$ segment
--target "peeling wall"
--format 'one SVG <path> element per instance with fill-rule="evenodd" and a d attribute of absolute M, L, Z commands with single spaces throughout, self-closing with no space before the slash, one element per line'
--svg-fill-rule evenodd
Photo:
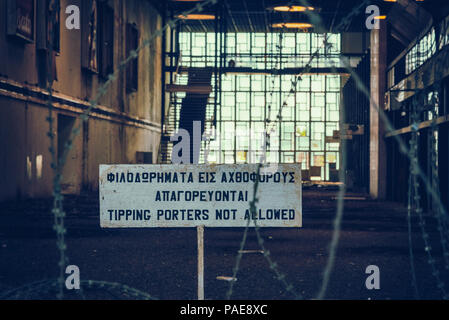
<path fill-rule="evenodd" d="M 78 119 L 73 125 L 81 125 L 81 131 L 74 141 L 63 174 L 64 193 L 79 193 L 84 188 L 95 190 L 98 186 L 98 165 L 103 164 L 136 163 L 136 152 L 152 152 L 155 163 L 160 137 L 161 107 L 161 49 L 161 37 L 139 53 L 138 92 L 126 93 L 125 73 L 121 73 L 117 80 L 113 82 L 106 94 L 100 100 L 100 107 L 107 111 L 94 113 L 84 125 Z M 53 173 L 51 166 L 50 141 L 48 137 L 48 110 L 45 104 L 45 90 L 39 86 L 42 66 L 36 44 L 18 41 L 6 35 L 6 23 L 0 23 L 0 86 L 0 134 L 0 201 L 14 198 L 51 196 Z M 56 147 L 66 131 L 63 127 L 58 128 L 58 124 L 67 126 L 71 119 L 75 120 L 86 107 L 86 102 L 93 98 L 100 85 L 104 83 L 97 74 L 87 72 L 81 68 L 81 30 L 69 30 L 65 28 L 65 7 L 74 4 L 81 8 L 83 0 L 61 0 L 60 54 L 56 57 L 57 79 L 53 85 L 55 95 L 62 97 L 53 114 L 55 141 Z M 108 0 L 108 4 L 114 9 L 114 69 L 125 57 L 125 33 L 126 23 L 135 23 L 138 28 L 141 42 L 152 35 L 161 25 L 162 19 L 149 2 L 137 0 Z M 0 1 L 0 22 L 6 14 L 6 1 Z M 21 87 L 35 92 L 42 93 L 43 97 L 32 97 Z M 7 87 L 12 83 L 14 88 Z"/>

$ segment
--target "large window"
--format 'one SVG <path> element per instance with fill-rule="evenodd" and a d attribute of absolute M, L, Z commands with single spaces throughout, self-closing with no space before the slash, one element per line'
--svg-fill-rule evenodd
<path fill-rule="evenodd" d="M 328 67 L 331 65 L 340 66 L 341 39 L 339 34 L 290 33 L 283 33 L 280 38 L 280 33 L 227 33 L 224 40 L 225 45 L 222 51 L 226 56 L 228 61 L 233 60 L 237 67 L 249 67 L 259 69 L 263 69 L 270 67 L 274 64 L 280 64 L 284 67 L 295 68 L 304 67 L 310 60 L 311 55 L 318 51 L 318 54 L 311 65 L 314 67 Z M 215 61 L 216 39 L 215 33 L 199 33 L 181 32 L 179 38 L 179 43 L 182 56 L 182 64 L 185 66 L 197 67 L 214 66 Z"/>
<path fill-rule="evenodd" d="M 34 41 L 34 33 L 35 17 L 34 0 L 10 0 L 6 1 L 8 12 L 6 19 L 7 19 L 7 33 L 8 35 L 20 38 L 30 42 Z"/>
<path fill-rule="evenodd" d="M 272 131 L 270 145 L 266 152 L 267 161 L 273 163 L 301 163 L 304 170 L 314 169 L 318 173 L 317 180 L 329 180 L 329 169 L 339 169 L 339 144 L 325 137 L 332 137 L 339 128 L 341 79 L 339 74 L 306 74 L 293 86 L 297 75 L 247 72 L 248 73 L 229 72 L 222 76 L 219 104 L 215 113 L 213 102 L 208 105 L 206 114 L 207 120 L 211 121 L 215 117 L 216 126 L 212 131 L 212 139 L 209 144 L 204 143 L 199 161 L 204 161 L 204 148 L 209 150 L 207 160 L 212 163 L 257 163 L 264 150 L 264 131 Z M 230 33 L 226 39 L 226 53 L 228 61 L 233 59 L 236 67 L 250 67 L 256 70 L 299 68 L 305 66 L 314 52 L 318 50 L 318 55 L 311 66 L 318 68 L 334 66 L 339 59 L 340 49 L 340 36 L 335 34 L 329 36 L 310 33 L 286 33 L 282 35 L 275 33 Z M 215 53 L 215 35 L 211 33 L 180 33 L 180 46 L 183 66 L 201 67 L 213 65 Z M 177 93 L 175 100 L 179 108 L 184 94 Z M 187 75 L 183 75 L 177 79 L 179 84 L 187 84 Z M 281 121 L 276 121 L 282 104 Z"/>
<path fill-rule="evenodd" d="M 132 60 L 129 64 L 126 69 L 126 86 L 127 92 L 134 92 L 138 90 L 138 58 Z M 139 43 L 139 33 L 136 25 L 134 24 L 127 23 L 126 28 L 126 53 L 127 57 L 131 55 L 131 52 L 137 50 Z"/>
<path fill-rule="evenodd" d="M 99 24 L 98 37 L 99 42 L 98 46 L 99 52 L 99 74 L 104 78 L 113 72 L 114 62 L 114 47 L 113 49 L 114 41 L 114 10 L 105 2 L 99 2 L 98 13 Z"/>
<path fill-rule="evenodd" d="M 406 58 L 406 74 L 409 74 L 421 66 L 433 56 L 436 52 L 436 40 L 435 29 L 433 28 L 407 53 Z"/>
<path fill-rule="evenodd" d="M 37 49 L 41 50 L 45 50 L 49 51 L 51 49 L 55 52 L 60 52 L 60 9 L 61 9 L 59 0 L 43 0 L 41 1 L 37 1 L 37 33 L 36 37 L 37 43 Z"/>
<path fill-rule="evenodd" d="M 98 56 L 97 43 L 98 35 L 97 31 L 98 25 L 98 9 L 96 0 L 84 0 L 82 4 L 83 12 L 82 19 L 83 23 L 81 33 L 82 31 L 82 44 L 81 42 L 82 50 L 81 59 L 82 67 L 94 73 L 98 72 Z"/>
<path fill-rule="evenodd" d="M 445 46 L 449 44 L 449 16 L 448 16 L 440 22 L 440 32 L 439 45 L 439 49 L 441 49 Z"/>

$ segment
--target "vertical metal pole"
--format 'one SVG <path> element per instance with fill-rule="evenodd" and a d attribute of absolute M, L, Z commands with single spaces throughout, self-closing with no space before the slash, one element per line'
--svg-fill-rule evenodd
<path fill-rule="evenodd" d="M 200 225 L 202 226 L 197 226 L 197 236 L 198 256 L 198 300 L 204 300 L 204 225 Z"/>
<path fill-rule="evenodd" d="M 161 145 L 162 143 L 162 137 L 164 129 L 165 120 L 166 104 L 166 94 L 165 90 L 166 80 L 166 56 L 167 36 L 166 32 L 163 32 L 162 37 L 162 57 L 161 78 L 162 82 L 161 95 L 161 137 Z M 164 8 L 164 12 L 162 18 L 162 24 L 164 27 L 166 20 L 167 10 L 167 6 L 165 4 Z"/>

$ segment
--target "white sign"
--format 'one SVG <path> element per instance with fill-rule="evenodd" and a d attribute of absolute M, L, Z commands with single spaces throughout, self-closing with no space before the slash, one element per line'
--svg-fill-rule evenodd
<path fill-rule="evenodd" d="M 263 173 L 257 176 L 257 164 L 219 165 L 187 165 L 179 164 L 177 165 L 100 165 L 99 177 L 100 199 L 100 223 L 102 228 L 144 227 L 245 227 L 251 218 L 250 203 L 253 199 L 254 183 L 259 177 L 257 196 L 256 216 L 258 227 L 302 227 L 301 186 L 301 175 L 300 164 L 289 164 L 277 165 L 277 172 Z M 254 222 L 250 221 L 250 226 L 254 226 Z"/>

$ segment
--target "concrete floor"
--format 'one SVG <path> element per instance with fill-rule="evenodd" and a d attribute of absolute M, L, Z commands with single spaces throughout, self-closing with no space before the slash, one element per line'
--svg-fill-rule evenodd
<path fill-rule="evenodd" d="M 92 279 L 119 282 L 146 292 L 160 299 L 196 299 L 196 229 L 114 229 L 102 230 L 99 226 L 97 195 L 84 195 L 76 197 L 67 197 L 65 204 L 68 215 L 66 220 L 69 263 L 79 266 L 82 280 Z M 406 212 L 400 204 L 367 200 L 346 201 L 341 237 L 336 260 L 326 297 L 330 299 L 414 299 L 410 270 Z M 56 278 L 58 273 L 57 264 L 58 256 L 50 211 L 51 200 L 27 200 L 29 201 L 0 203 L 0 291 L 42 279 Z M 262 233 L 267 247 L 289 281 L 307 300 L 315 297 L 321 284 L 323 270 L 327 260 L 327 249 L 333 232 L 332 221 L 335 215 L 335 191 L 314 189 L 304 190 L 303 229 L 263 229 Z M 231 276 L 237 252 L 244 230 L 219 228 L 205 230 L 205 299 L 224 299 L 229 282 L 217 280 L 216 276 Z M 244 254 L 234 288 L 233 299 L 294 299 L 275 277 L 261 253 Z M 413 219 L 413 240 L 416 272 L 420 297 L 424 299 L 440 299 L 442 296 L 431 273 L 417 220 Z M 444 270 L 440 258 L 442 254 L 434 219 L 428 216 L 427 228 L 431 235 L 432 251 L 447 286 L 449 270 Z M 365 286 L 365 267 L 373 264 L 380 268 L 380 290 L 367 290 Z M 105 292 L 85 291 L 86 298 L 130 298 L 125 295 L 111 295 Z M 250 231 L 246 249 L 258 249 L 254 231 Z M 49 298 L 45 295 L 37 295 L 32 298 Z"/>

